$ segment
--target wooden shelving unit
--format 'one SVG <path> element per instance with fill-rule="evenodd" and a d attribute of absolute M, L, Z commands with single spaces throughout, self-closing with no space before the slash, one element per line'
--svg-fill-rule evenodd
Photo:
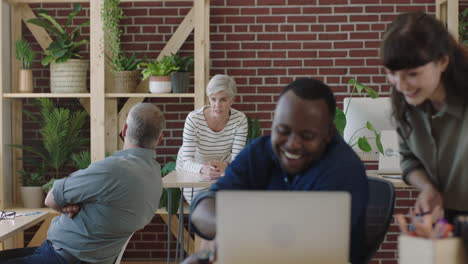
<path fill-rule="evenodd" d="M 11 39 L 5 41 L 3 33 L 0 37 L 0 57 L 4 60 L 6 55 L 11 60 L 11 84 L 7 88 L 0 82 L 0 115 L 2 119 L 0 133 L 0 146 L 4 147 L 0 154 L 0 209 L 18 204 L 20 182 L 16 172 L 22 167 L 22 162 L 17 158 L 22 157 L 22 150 L 9 148 L 8 144 L 19 144 L 23 143 L 22 126 L 22 106 L 24 98 L 79 98 L 82 105 L 90 115 L 90 140 L 91 160 L 95 161 L 104 158 L 106 152 L 111 152 L 117 150 L 119 146 L 118 134 L 131 107 L 148 97 L 155 98 L 194 98 L 194 109 L 204 106 L 205 96 L 204 90 L 209 76 L 209 15 L 210 5 L 209 0 L 187 0 L 193 2 L 193 6 L 157 58 L 177 52 L 190 34 L 194 30 L 194 93 L 174 94 L 151 94 L 147 92 L 148 82 L 144 81 L 140 83 L 136 93 L 105 93 L 105 86 L 111 83 L 109 69 L 106 65 L 101 46 L 106 46 L 101 16 L 103 0 L 2 0 L 0 7 L 0 14 L 3 13 L 4 3 L 8 3 L 10 8 L 10 21 Z M 77 94 L 29 93 L 17 93 L 19 65 L 11 54 L 5 54 L 4 47 L 7 41 L 13 54 L 14 41 L 22 38 L 21 33 L 22 23 L 36 16 L 28 4 L 37 3 L 75 3 L 73 2 L 89 3 L 90 13 L 90 92 Z M 25 23 L 44 51 L 48 47 L 52 40 L 45 30 L 36 26 Z M 121 98 L 127 98 L 126 102 L 118 113 L 117 109 L 117 101 Z M 122 2 L 156 2 L 153 0 L 122 0 Z M 3 80 L 3 65 L 0 63 L 0 80 Z M 0 19 L 0 29 L 4 26 Z M 174 0 L 156 0 L 157 1 L 176 1 Z"/>

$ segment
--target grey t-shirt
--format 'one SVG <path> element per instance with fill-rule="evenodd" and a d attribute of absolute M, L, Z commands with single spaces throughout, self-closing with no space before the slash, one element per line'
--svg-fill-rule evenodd
<path fill-rule="evenodd" d="M 48 239 L 55 245 L 64 249 L 69 253 L 82 261 L 96 263 L 113 263 L 127 239 L 134 232 L 142 228 L 151 221 L 158 207 L 162 189 L 162 183 L 160 166 L 154 159 L 156 154 L 152 150 L 140 148 L 133 148 L 116 152 L 112 156 L 92 164 L 86 170 L 80 170 L 63 179 L 58 180 L 54 183 L 53 190 L 54 200 L 60 207 L 69 204 L 80 204 L 81 210 L 74 218 L 70 218 L 66 215 L 61 215 L 54 218 L 48 232 Z"/>

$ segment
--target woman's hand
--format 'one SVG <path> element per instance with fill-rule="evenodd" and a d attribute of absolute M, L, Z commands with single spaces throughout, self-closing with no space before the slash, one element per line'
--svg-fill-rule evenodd
<path fill-rule="evenodd" d="M 432 185 L 428 185 L 427 187 L 421 190 L 415 204 L 415 214 L 426 214 L 431 213 L 433 221 L 437 221 L 439 219 L 444 217 L 443 206 L 443 199 L 441 193 L 435 189 Z"/>
<path fill-rule="evenodd" d="M 217 166 L 212 165 L 211 162 L 207 162 L 203 164 L 201 171 L 200 171 L 202 175 L 202 179 L 207 180 L 215 180 L 220 177 L 222 173 L 215 167 Z"/>
<path fill-rule="evenodd" d="M 228 166 L 228 162 L 224 161 L 210 161 L 209 164 L 213 166 L 222 174 L 223 174 L 227 166 Z"/>
<path fill-rule="evenodd" d="M 200 172 L 205 176 L 204 179 L 211 180 L 215 180 L 222 176 L 228 164 L 227 162 L 223 161 L 209 161 L 204 163 L 202 168 Z"/>

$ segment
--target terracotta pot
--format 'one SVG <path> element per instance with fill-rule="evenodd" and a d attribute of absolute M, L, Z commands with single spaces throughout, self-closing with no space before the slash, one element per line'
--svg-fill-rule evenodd
<path fill-rule="evenodd" d="M 43 187 L 27 187 L 23 186 L 22 188 L 21 186 L 21 193 L 23 204 L 25 208 L 40 208 L 44 207 L 44 192 L 42 188 Z"/>
<path fill-rule="evenodd" d="M 30 69 L 21 69 L 19 73 L 19 81 L 18 92 L 23 93 L 32 93 L 33 91 L 33 79 L 32 70 Z"/>
<path fill-rule="evenodd" d="M 170 93 L 172 88 L 171 77 L 172 76 L 151 76 L 150 78 L 149 85 L 149 89 L 151 93 Z"/>

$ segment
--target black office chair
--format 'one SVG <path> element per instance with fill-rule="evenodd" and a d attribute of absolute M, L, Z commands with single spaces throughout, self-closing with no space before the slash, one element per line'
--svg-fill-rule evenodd
<path fill-rule="evenodd" d="M 369 262 L 380 246 L 385 237 L 387 230 L 392 219 L 395 201 L 395 193 L 393 185 L 390 181 L 384 180 L 383 179 L 368 177 L 369 191 L 369 201 L 366 216 L 366 223 L 365 238 L 363 259 L 365 263 Z"/>

